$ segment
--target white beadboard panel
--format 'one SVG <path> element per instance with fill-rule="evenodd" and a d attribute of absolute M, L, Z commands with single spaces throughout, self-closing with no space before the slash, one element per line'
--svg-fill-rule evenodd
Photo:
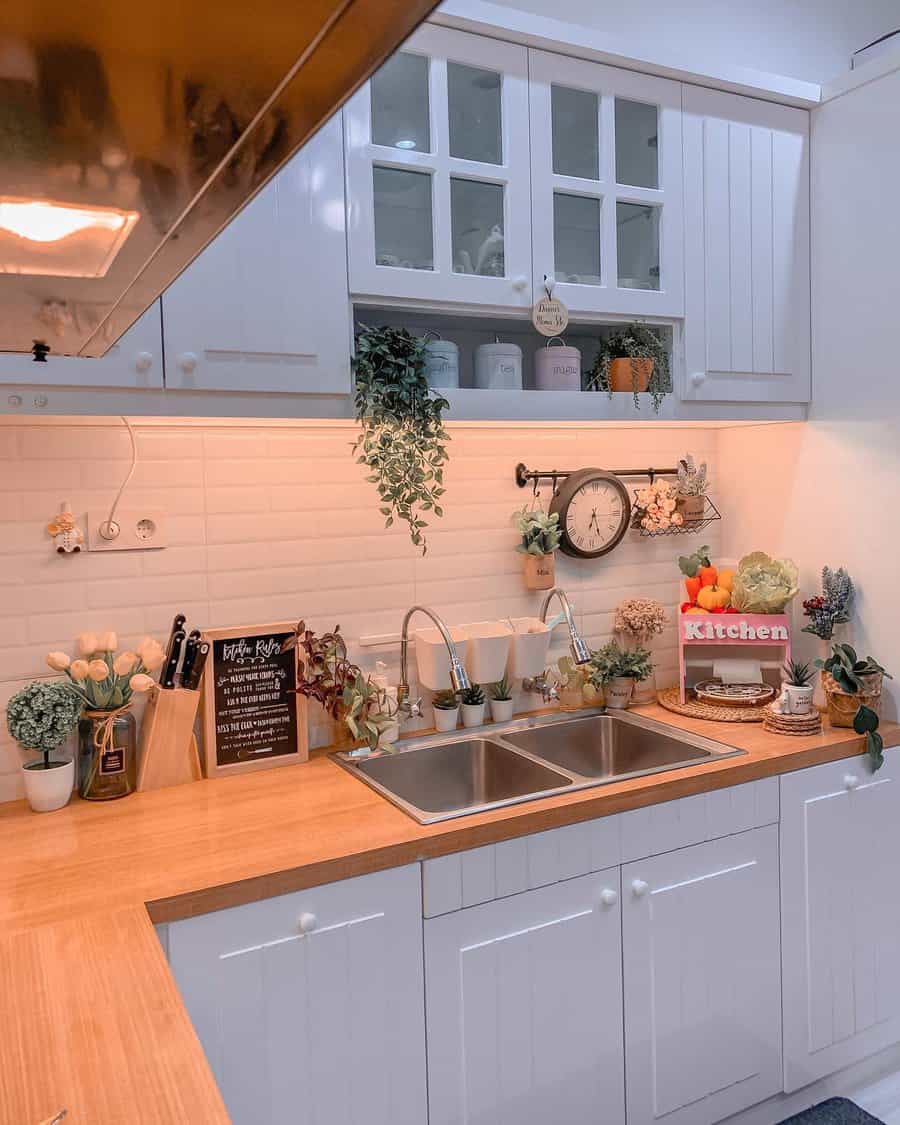
<path fill-rule="evenodd" d="M 0 427 L 0 625 L 0 689 L 11 691 L 48 671 L 44 659 L 48 649 L 70 649 L 77 632 L 116 629 L 124 645 L 135 645 L 147 632 L 163 638 L 175 612 L 184 611 L 198 628 L 304 617 L 316 629 L 341 624 L 353 657 L 368 668 L 381 658 L 397 678 L 398 646 L 360 649 L 360 636 L 398 633 L 404 611 L 417 601 L 430 605 L 453 622 L 535 614 L 542 596 L 524 589 L 511 514 L 531 499 L 531 489 L 518 489 L 512 476 L 518 460 L 535 467 L 673 465 L 688 449 L 716 469 L 716 452 L 728 431 L 657 428 L 603 429 L 451 424 L 444 517 L 428 531 L 428 554 L 418 555 L 401 526 L 384 529 L 375 492 L 351 454 L 354 429 L 347 425 L 275 422 L 239 426 L 158 421 L 134 424 L 140 462 L 122 503 L 163 508 L 168 513 L 169 547 L 161 551 L 56 555 L 45 525 L 66 499 L 83 524 L 86 511 L 110 505 L 130 466 L 131 446 L 125 427 L 112 418 L 75 425 L 52 420 Z M 624 596 L 654 595 L 673 611 L 680 599 L 676 559 L 696 538 L 646 539 L 631 532 L 609 558 L 590 563 L 558 556 L 557 582 L 568 591 L 585 638 L 595 646 L 611 636 L 614 608 Z M 0 796 L 18 795 L 18 758 L 8 742 L 0 742 L 0 776 L 8 779 Z M 675 677 L 674 631 L 658 639 L 658 678 L 665 684 Z M 331 721 L 314 711 L 311 720 L 313 745 L 330 741 Z M 558 630 L 550 653 L 554 660 L 567 651 L 564 630 Z M 702 536 L 717 551 L 719 530 L 713 525 Z M 541 503 L 549 502 L 549 487 L 542 487 Z"/>

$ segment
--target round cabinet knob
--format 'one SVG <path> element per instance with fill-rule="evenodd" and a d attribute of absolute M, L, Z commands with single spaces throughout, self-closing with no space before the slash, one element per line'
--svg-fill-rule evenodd
<path fill-rule="evenodd" d="M 40 409 L 45 408 L 48 404 L 48 399 L 46 395 L 42 394 L 38 394 L 34 396 L 33 403 L 35 407 Z"/>
<path fill-rule="evenodd" d="M 633 880 L 631 885 L 633 893 L 635 897 L 641 897 L 645 896 L 649 889 L 649 885 L 646 881 L 639 879 Z"/>
<path fill-rule="evenodd" d="M 308 934 L 314 931 L 317 926 L 317 918 L 313 913 L 303 912 L 298 919 L 298 928 L 302 934 Z"/>
<path fill-rule="evenodd" d="M 20 407 L 23 401 L 21 395 L 17 394 L 12 394 L 8 396 L 8 403 L 11 407 L 16 408 Z"/>
<path fill-rule="evenodd" d="M 512 287 L 515 291 L 520 292 L 524 291 L 527 287 L 528 283 L 527 277 L 523 275 L 517 275 L 512 282 Z"/>
<path fill-rule="evenodd" d="M 147 351 L 140 351 L 135 358 L 135 368 L 138 372 L 143 373 L 149 370 L 153 364 L 153 354 Z"/>
<path fill-rule="evenodd" d="M 616 905 L 618 901 L 618 895 L 616 891 L 607 887 L 600 893 L 600 900 L 603 905 L 609 907 Z"/>
<path fill-rule="evenodd" d="M 195 352 L 187 352 L 179 356 L 178 363 L 179 368 L 186 374 L 190 374 L 196 369 L 198 362 L 198 358 Z"/>
<path fill-rule="evenodd" d="M 693 371 L 690 376 L 690 381 L 693 386 L 700 386 L 706 379 L 706 371 Z"/>
<path fill-rule="evenodd" d="M 853 774 L 846 774 L 843 779 L 845 788 L 848 790 L 853 790 L 857 788 L 859 784 L 859 777 Z"/>

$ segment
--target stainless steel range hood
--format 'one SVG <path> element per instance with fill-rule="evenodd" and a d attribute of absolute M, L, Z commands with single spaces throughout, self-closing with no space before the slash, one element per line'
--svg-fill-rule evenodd
<path fill-rule="evenodd" d="M 37 340 L 57 354 L 101 356 L 255 193 L 430 12 L 437 0 L 258 0 L 236 3 L 225 0 L 169 0 L 143 5 L 113 0 L 31 0 L 4 5 L 0 18 L 0 351 L 30 352 Z"/>

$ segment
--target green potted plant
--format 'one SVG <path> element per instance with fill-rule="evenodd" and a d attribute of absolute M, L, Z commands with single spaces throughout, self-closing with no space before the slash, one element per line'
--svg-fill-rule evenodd
<path fill-rule="evenodd" d="M 635 684 L 649 678 L 653 669 L 651 652 L 639 645 L 632 649 L 622 649 L 616 640 L 612 640 L 593 654 L 590 666 L 592 681 L 597 685 L 603 685 L 606 707 L 620 709 L 626 708 L 631 700 Z"/>
<path fill-rule="evenodd" d="M 667 621 L 665 609 L 661 603 L 654 599 L 642 597 L 633 597 L 623 600 L 616 609 L 614 620 L 614 631 L 623 638 L 624 648 L 631 649 L 642 647 L 649 652 L 656 637 L 663 633 Z M 651 669 L 649 676 L 635 683 L 631 701 L 637 704 L 648 704 L 656 701 L 657 696 L 654 671 Z"/>
<path fill-rule="evenodd" d="M 792 659 L 783 666 L 783 697 L 782 702 L 787 704 L 789 714 L 804 715 L 811 713 L 813 706 L 813 697 L 814 689 L 811 682 L 812 674 L 810 664 L 797 661 Z"/>
<path fill-rule="evenodd" d="M 494 722 L 503 722 L 511 720 L 513 716 L 513 699 L 512 694 L 507 676 L 505 674 L 500 681 L 493 683 L 490 687 L 490 707 L 491 717 Z"/>
<path fill-rule="evenodd" d="M 447 457 L 446 444 L 449 438 L 442 421 L 442 412 L 450 407 L 448 401 L 429 387 L 427 379 L 426 342 L 403 329 L 391 327 L 373 328 L 361 327 L 357 333 L 353 367 L 355 375 L 355 415 L 361 431 L 353 447 L 358 462 L 369 470 L 368 481 L 377 487 L 386 529 L 397 520 L 407 523 L 412 543 L 426 553 L 426 515 L 442 516 L 443 472 Z"/>
<path fill-rule="evenodd" d="M 461 693 L 461 707 L 463 726 L 467 728 L 476 727 L 482 725 L 485 719 L 485 694 L 481 686 L 477 684 L 473 684 Z"/>
<path fill-rule="evenodd" d="M 527 588 L 535 590 L 552 589 L 555 583 L 555 572 L 554 555 L 560 544 L 561 536 L 558 513 L 548 514 L 538 509 L 525 508 L 513 514 L 514 524 L 522 537 L 516 551 L 524 556 L 524 575 Z"/>
<path fill-rule="evenodd" d="M 366 675 L 357 669 L 355 675 L 345 683 L 343 693 L 343 718 L 354 739 L 362 740 L 370 751 L 380 750 L 390 752 L 399 735 L 396 702 L 385 688 L 375 681 L 374 677 Z"/>
<path fill-rule="evenodd" d="M 827 702 L 829 721 L 836 727 L 851 727 L 859 734 L 866 736 L 867 750 L 876 771 L 883 763 L 883 740 L 878 730 L 880 718 L 881 696 L 884 675 L 891 678 L 882 666 L 870 656 L 860 660 L 854 648 L 844 642 L 832 645 L 831 655 L 825 660 L 817 660 L 815 664 L 823 670 L 823 679 Z"/>
<path fill-rule="evenodd" d="M 679 463 L 677 475 L 678 507 L 685 523 L 694 523 L 703 519 L 706 508 L 706 497 L 709 485 L 707 462 L 702 462 L 698 466 L 692 454 L 688 453 Z"/>
<path fill-rule="evenodd" d="M 40 759 L 24 763 L 22 770 L 26 797 L 32 810 L 38 812 L 52 811 L 65 806 L 69 799 L 74 785 L 74 759 L 50 757 L 76 729 L 82 709 L 82 701 L 67 685 L 53 682 L 33 682 L 12 696 L 7 707 L 7 726 L 11 736 L 24 751 L 40 753 Z"/>
<path fill-rule="evenodd" d="M 452 731 L 457 728 L 460 709 L 460 703 L 456 692 L 450 689 L 435 692 L 432 702 L 434 713 L 434 723 L 436 730 L 441 732 Z"/>
<path fill-rule="evenodd" d="M 614 331 L 600 341 L 598 353 L 591 368 L 587 373 L 586 389 L 605 392 L 611 397 L 613 393 L 632 393 L 635 409 L 640 409 L 639 394 L 649 392 L 654 413 L 658 413 L 664 398 L 671 388 L 670 368 L 668 352 L 659 335 L 651 328 L 640 322 L 634 322 Z"/>

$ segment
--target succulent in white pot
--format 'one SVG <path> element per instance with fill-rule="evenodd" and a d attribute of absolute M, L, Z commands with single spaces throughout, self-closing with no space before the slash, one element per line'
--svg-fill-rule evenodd
<path fill-rule="evenodd" d="M 507 676 L 504 675 L 499 681 L 490 685 L 490 705 L 491 717 L 494 722 L 505 722 L 511 720 L 513 716 L 513 700 Z"/>
<path fill-rule="evenodd" d="M 455 691 L 448 689 L 435 692 L 432 702 L 434 717 L 434 724 L 437 731 L 442 732 L 452 731 L 457 728 L 460 709 L 459 699 Z"/>
<path fill-rule="evenodd" d="M 486 704 L 484 691 L 480 685 L 473 684 L 461 694 L 461 707 L 463 726 L 467 728 L 481 726 L 485 720 L 485 708 Z"/>
<path fill-rule="evenodd" d="M 52 756 L 76 730 L 82 709 L 82 701 L 66 684 L 35 681 L 23 688 L 10 699 L 7 709 L 7 725 L 10 735 L 26 751 L 40 753 L 41 758 L 24 764 L 22 770 L 26 797 L 32 809 L 37 812 L 53 811 L 63 807 L 69 800 L 74 784 L 74 761 L 71 757 Z"/>
<path fill-rule="evenodd" d="M 808 663 L 802 663 L 793 659 L 784 665 L 783 672 L 783 685 L 782 704 L 786 703 L 788 712 L 797 715 L 803 715 L 810 714 L 813 709 L 814 688 L 812 684 L 813 673 Z"/>

